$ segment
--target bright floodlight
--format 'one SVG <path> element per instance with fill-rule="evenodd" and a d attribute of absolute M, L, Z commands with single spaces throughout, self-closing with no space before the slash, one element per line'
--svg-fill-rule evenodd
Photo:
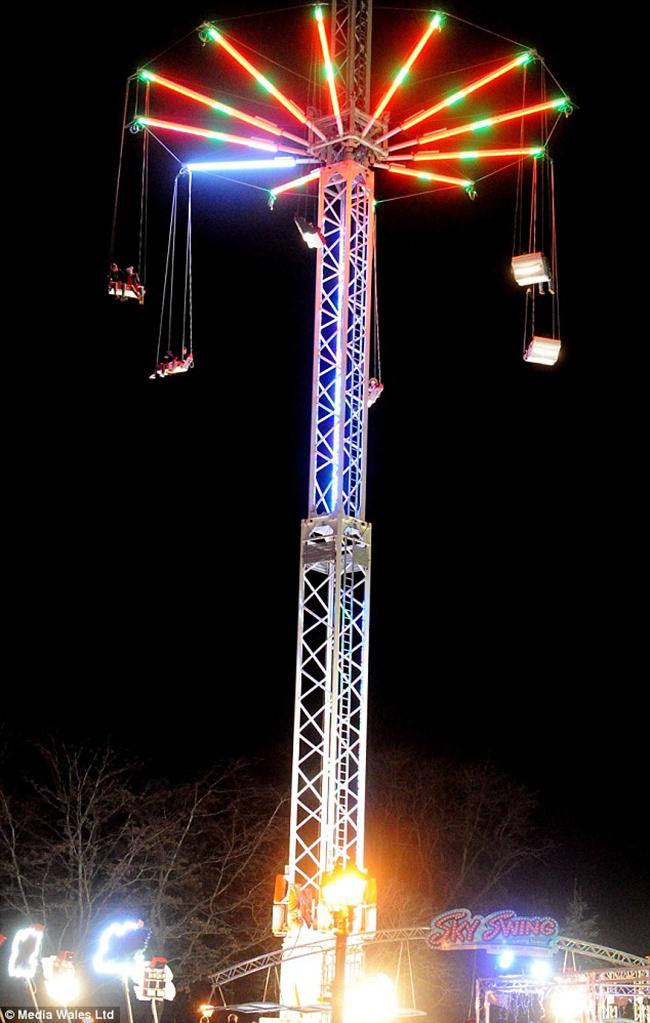
<path fill-rule="evenodd" d="M 550 959 L 535 959 L 531 964 L 529 972 L 531 976 L 537 979 L 546 979 L 551 975 L 552 969 L 552 965 Z"/>
<path fill-rule="evenodd" d="M 46 990 L 50 998 L 59 1005 L 67 1007 L 78 1000 L 80 993 L 80 986 L 76 973 L 74 965 L 68 952 L 63 952 L 56 956 L 50 956 L 41 960 Z"/>
<path fill-rule="evenodd" d="M 513 952 L 510 950 L 506 950 L 500 954 L 498 958 L 498 964 L 500 968 L 504 969 L 508 969 L 513 963 L 515 958 Z"/>
<path fill-rule="evenodd" d="M 551 1009 L 556 1018 L 563 1021 L 572 1021 L 578 1019 L 587 1009 L 587 999 L 586 992 L 582 986 L 557 988 L 552 994 L 550 1000 Z"/>
<path fill-rule="evenodd" d="M 342 864 L 338 864 L 334 869 L 323 876 L 320 893 L 326 905 L 331 912 L 337 912 L 362 905 L 368 881 L 367 873 L 360 870 L 354 863 L 349 863 L 344 868 Z"/>
<path fill-rule="evenodd" d="M 19 929 L 14 936 L 12 943 L 8 969 L 9 977 L 31 980 L 35 976 L 44 930 L 43 925 L 35 925 Z"/>
<path fill-rule="evenodd" d="M 551 282 L 550 270 L 546 258 L 543 253 L 538 252 L 512 257 L 512 268 L 515 281 L 521 286 L 525 287 L 537 283 Z"/>
<path fill-rule="evenodd" d="M 384 974 L 378 974 L 363 979 L 349 991 L 345 998 L 344 1019 L 345 1023 L 389 1023 L 395 1016 L 397 1009 L 397 995 L 392 981 Z"/>
<path fill-rule="evenodd" d="M 104 929 L 100 937 L 99 948 L 93 959 L 94 969 L 99 973 L 127 976 L 135 966 L 134 955 L 144 947 L 148 935 L 144 928 L 143 920 L 134 921 L 128 920 L 121 923 L 114 922 Z"/>
<path fill-rule="evenodd" d="M 558 360 L 561 348 L 561 341 L 558 339 L 539 337 L 533 337 L 524 355 L 524 361 L 550 366 L 555 364 Z"/>

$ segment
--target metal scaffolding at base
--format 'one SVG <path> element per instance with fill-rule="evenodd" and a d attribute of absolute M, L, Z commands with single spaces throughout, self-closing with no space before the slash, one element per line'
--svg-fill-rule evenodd
<path fill-rule="evenodd" d="M 543 979 L 518 975 L 484 978 L 476 980 L 475 1023 L 506 1023 L 510 1020 L 524 1020 L 528 1023 L 539 1023 L 547 1017 L 553 1017 L 560 1023 L 605 1023 L 612 1020 L 625 1020 L 631 1023 L 650 1023 L 650 966 L 602 971 L 568 971 Z"/>

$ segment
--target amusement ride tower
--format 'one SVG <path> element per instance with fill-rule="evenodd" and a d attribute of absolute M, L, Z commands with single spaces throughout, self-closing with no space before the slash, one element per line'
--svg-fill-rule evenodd
<path fill-rule="evenodd" d="M 327 80 L 331 112 L 323 117 L 304 109 L 278 89 L 222 30 L 209 22 L 201 26 L 200 37 L 231 57 L 301 125 L 300 135 L 260 115 L 245 112 L 145 67 L 136 76 L 145 83 L 144 110 L 133 119 L 131 130 L 162 133 L 256 150 L 256 160 L 183 161 L 174 154 L 188 183 L 188 221 L 185 271 L 191 318 L 191 182 L 193 173 L 310 167 L 300 176 L 268 190 L 270 207 L 280 195 L 318 180 L 318 212 L 315 224 L 296 219 L 304 240 L 317 249 L 309 493 L 308 515 L 301 529 L 300 582 L 289 858 L 285 871 L 276 884 L 272 930 L 284 939 L 280 986 L 284 1006 L 305 1006 L 320 1002 L 332 980 L 332 914 L 321 895 L 324 877 L 338 867 L 364 872 L 364 842 L 371 528 L 365 519 L 368 408 L 381 382 L 371 379 L 370 332 L 375 234 L 374 178 L 376 170 L 460 188 L 475 196 L 473 180 L 417 168 L 418 164 L 513 157 L 521 170 L 525 158 L 547 157 L 546 144 L 554 129 L 547 124 L 547 115 L 571 112 L 569 100 L 560 88 L 552 99 L 547 97 L 545 79 L 536 102 L 526 101 L 525 67 L 539 55 L 520 47 L 503 62 L 389 128 L 388 106 L 417 58 L 444 23 L 440 12 L 428 12 L 422 33 L 376 106 L 370 103 L 372 0 L 332 0 L 328 10 L 315 5 L 314 12 Z M 414 138 L 410 129 L 455 107 L 480 89 L 518 69 L 524 69 L 522 106 L 477 120 L 457 118 Z M 529 252 L 513 257 L 513 273 L 528 297 L 536 285 L 553 295 L 556 276 L 554 220 L 550 263 L 537 248 L 536 162 L 533 158 Z M 247 136 L 152 116 L 151 99 L 171 93 L 214 113 L 245 123 Z M 504 148 L 446 149 L 447 140 L 509 123 L 519 135 Z M 349 932 L 360 936 L 375 931 L 376 902 L 373 882 L 368 880 L 364 897 L 348 916 Z M 560 342 L 555 332 L 552 338 L 533 338 L 524 358 L 551 365 L 559 356 Z M 190 320 L 189 357 L 160 366 L 153 377 L 193 367 Z M 526 145 L 525 125 L 532 115 L 539 115 L 539 137 Z M 360 961 L 363 938 L 351 943 L 351 974 Z M 175 204 L 173 208 L 168 266 L 173 265 L 175 248 Z M 296 956 L 296 948 L 311 944 L 315 954 Z"/>
<path fill-rule="evenodd" d="M 284 885 L 277 886 L 275 930 L 291 948 L 299 941 L 314 942 L 319 932 L 331 938 L 329 914 L 317 897 L 323 876 L 338 864 L 364 868 L 364 830 L 371 527 L 365 520 L 371 283 L 374 249 L 374 162 L 376 153 L 369 130 L 373 124 L 369 112 L 371 0 L 334 0 L 331 10 L 331 56 L 344 87 L 338 112 L 315 123 L 326 137 L 313 147 L 326 161 L 319 173 L 318 225 L 322 241 L 317 257 L 309 492 L 309 515 L 301 527 L 300 584 L 289 861 Z M 327 980 L 327 957 L 317 955 L 282 962 L 281 999 L 287 1004 L 305 1004 L 318 999 Z M 352 930 L 371 930 L 374 911 L 371 901 L 354 914 Z"/>

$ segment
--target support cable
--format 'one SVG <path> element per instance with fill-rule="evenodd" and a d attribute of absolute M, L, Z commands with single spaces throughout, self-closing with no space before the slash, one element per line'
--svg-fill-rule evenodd
<path fill-rule="evenodd" d="M 148 183 L 149 137 L 148 132 L 143 132 L 143 139 L 140 204 L 140 214 L 137 270 L 140 274 L 142 284 L 146 283 L 147 234 L 148 194 Z M 145 116 L 149 116 L 150 96 L 150 87 L 148 83 L 145 92 Z"/>
<path fill-rule="evenodd" d="M 186 321 L 189 335 L 189 344 L 188 348 L 189 354 L 193 355 L 193 304 L 192 281 L 192 176 L 191 171 L 188 175 L 187 220 L 185 264 L 185 285 L 183 307 L 182 357 L 186 356 Z"/>
<path fill-rule="evenodd" d="M 173 311 L 174 287 L 176 264 L 176 248 L 177 230 L 178 208 L 178 176 L 175 182 L 175 201 L 174 206 L 173 229 L 171 237 L 171 271 L 169 292 L 170 296 L 169 303 L 168 338 L 167 351 L 172 351 L 172 325 Z"/>
<path fill-rule="evenodd" d="M 170 272 L 170 259 L 172 248 L 172 237 L 175 230 L 178 187 L 178 174 L 174 181 L 171 210 L 169 234 L 165 267 L 165 272 L 162 295 L 158 337 L 154 373 L 160 364 L 160 355 L 168 283 Z M 171 321 L 171 302 L 170 304 L 170 323 Z"/>
<path fill-rule="evenodd" d="M 181 167 L 184 166 L 183 161 L 154 133 L 150 127 L 146 127 L 145 129 L 163 149 L 165 149 L 167 153 L 173 157 L 173 158 Z"/>
<path fill-rule="evenodd" d="M 528 49 L 530 48 L 525 44 L 480 25 L 474 23 L 445 11 L 445 18 L 460 22 L 487 34 L 495 36 L 515 45 Z M 374 10 L 386 10 L 393 11 L 431 14 L 431 8 L 412 8 L 377 5 Z"/>
<path fill-rule="evenodd" d="M 377 274 L 377 239 L 376 218 L 375 221 L 374 239 L 373 250 L 373 283 L 374 331 L 374 355 L 375 365 L 374 367 L 378 382 L 382 383 L 381 356 L 379 326 Z"/>
<path fill-rule="evenodd" d="M 499 64 L 508 59 L 507 55 L 499 58 L 492 58 L 448 71 L 442 72 L 438 74 L 418 79 L 418 86 L 434 81 L 449 77 L 458 75 L 466 71 L 473 70 L 493 64 Z M 524 65 L 524 71 L 527 69 Z"/>
<path fill-rule="evenodd" d="M 518 163 L 513 238 L 513 249 L 512 253 L 513 257 L 521 250 L 521 239 L 523 220 L 523 181 L 524 159 L 521 159 Z M 523 70 L 522 91 L 522 108 L 525 107 L 526 93 L 526 82 L 527 68 L 525 65 Z M 520 148 L 523 148 L 524 140 L 524 122 L 522 117 L 520 128 Z"/>
<path fill-rule="evenodd" d="M 313 3 L 300 4 L 258 12 L 255 12 L 223 18 L 219 18 L 219 22 L 223 23 L 263 16 L 308 8 L 313 8 Z M 327 2 L 323 2 L 321 6 L 328 6 Z"/>
<path fill-rule="evenodd" d="M 128 116 L 128 108 L 130 87 L 134 76 L 130 76 L 127 80 L 125 92 L 123 115 L 118 165 L 113 214 L 110 240 L 109 257 L 109 266 L 113 262 L 116 237 L 116 231 L 120 189 L 124 147 L 124 139 Z"/>
<path fill-rule="evenodd" d="M 411 992 L 412 1008 L 416 1009 L 416 1001 L 413 970 L 410 947 L 410 942 L 407 941 L 406 945 L 407 949 L 407 955 L 409 971 L 409 976 Z"/>
<path fill-rule="evenodd" d="M 555 186 L 554 163 L 549 159 L 550 169 L 551 201 L 551 246 L 552 274 L 554 287 L 553 304 L 553 326 L 554 332 L 553 336 L 559 340 L 561 338 L 560 327 L 559 279 L 558 274 L 557 247 L 556 213 L 555 200 Z"/>

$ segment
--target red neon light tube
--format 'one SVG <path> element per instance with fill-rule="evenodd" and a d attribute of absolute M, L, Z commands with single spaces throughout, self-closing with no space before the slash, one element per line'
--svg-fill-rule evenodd
<path fill-rule="evenodd" d="M 514 148 L 456 151 L 443 152 L 437 151 L 412 154 L 411 158 L 415 161 L 435 161 L 457 159 L 477 159 L 485 157 L 535 156 L 542 155 L 543 147 L 537 146 L 526 148 Z M 407 159 L 406 155 L 401 155 L 399 159 Z"/>
<path fill-rule="evenodd" d="M 451 129 L 441 129 L 420 137 L 413 141 L 400 143 L 389 148 L 389 153 L 412 145 L 420 145 L 488 127 L 511 120 L 527 116 L 550 109 L 566 109 L 570 106 L 569 101 L 565 96 L 554 100 L 487 118 Z"/>
<path fill-rule="evenodd" d="M 400 85 L 432 34 L 436 29 L 441 30 L 442 20 L 440 14 L 436 13 L 431 20 L 427 28 L 416 45 L 411 52 L 405 63 L 396 76 L 372 115 L 371 121 L 367 124 L 362 134 L 364 138 L 372 125 L 381 115 Z"/>
<path fill-rule="evenodd" d="M 275 197 L 280 194 L 291 189 L 295 188 L 319 178 L 321 172 L 319 168 L 303 176 L 276 187 L 271 190 L 271 195 Z"/>
<path fill-rule="evenodd" d="M 381 169 L 385 169 L 390 172 L 429 181 L 436 181 L 456 185 L 465 189 L 473 187 L 474 182 L 468 179 L 462 179 L 455 177 L 428 172 L 413 170 L 392 164 L 384 164 L 376 163 L 375 167 Z"/>
<path fill-rule="evenodd" d="M 194 127 L 147 117 L 137 117 L 136 124 L 200 137 L 218 141 L 229 142 L 255 149 L 277 153 L 281 147 L 274 143 L 246 138 L 241 136 L 204 129 Z"/>
<path fill-rule="evenodd" d="M 336 120 L 339 134 L 343 135 L 343 126 L 334 77 L 334 73 L 323 23 L 323 17 L 321 8 L 317 7 L 315 11 L 316 21 L 321 45 L 332 106 Z"/>
<path fill-rule="evenodd" d="M 231 43 L 213 26 L 209 24 L 206 28 L 208 37 L 225 49 L 236 61 L 272 95 L 301 123 L 310 128 L 316 135 L 325 140 L 325 135 L 311 122 L 303 111 L 293 101 L 289 99 L 275 86 Z"/>
<path fill-rule="evenodd" d="M 259 116 L 251 115 L 195 90 L 186 87 L 174 81 L 148 70 L 142 70 L 139 74 L 141 80 L 154 83 L 234 118 L 242 121 L 262 130 L 277 136 L 283 136 L 306 146 L 306 141 L 298 136 L 285 131 L 275 124 Z"/>
<path fill-rule="evenodd" d="M 528 63 L 533 57 L 533 53 L 527 52 L 511 60 L 490 73 L 485 75 L 440 101 L 434 105 L 414 115 L 377 140 L 379 144 L 401 131 L 407 130 L 438 112 L 446 107 L 450 106 L 517 67 Z"/>

